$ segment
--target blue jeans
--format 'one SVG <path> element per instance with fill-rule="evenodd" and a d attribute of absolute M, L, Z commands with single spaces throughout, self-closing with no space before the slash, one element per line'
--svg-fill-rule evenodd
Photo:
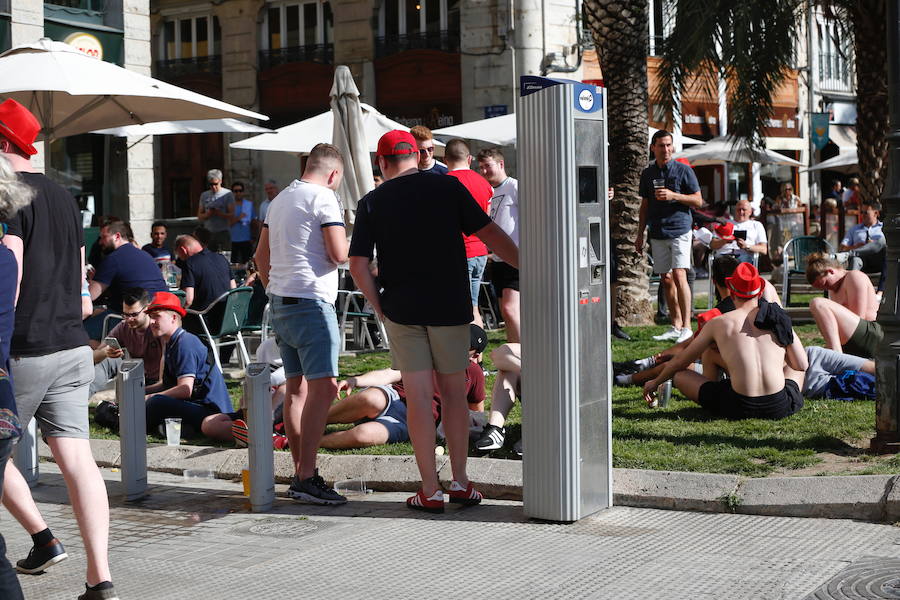
<path fill-rule="evenodd" d="M 341 339 L 334 305 L 321 300 L 302 298 L 289 298 L 270 294 L 273 322 L 286 377 L 290 378 L 303 376 L 310 380 L 338 376 L 338 357 Z"/>
<path fill-rule="evenodd" d="M 0 536 L 0 598 L 7 600 L 23 600 L 23 595 L 17 577 L 6 557 L 6 549 L 5 542 L 1 534 Z M 5 467 L 12 451 L 16 440 L 15 438 L 9 438 L 5 439 L 0 439 L 0 496 L 2 496 L 3 477 L 5 472 Z"/>
<path fill-rule="evenodd" d="M 473 306 L 477 306 L 479 297 L 480 286 L 484 273 L 487 262 L 487 255 L 484 256 L 468 258 L 467 262 L 470 285 L 470 290 Z"/>

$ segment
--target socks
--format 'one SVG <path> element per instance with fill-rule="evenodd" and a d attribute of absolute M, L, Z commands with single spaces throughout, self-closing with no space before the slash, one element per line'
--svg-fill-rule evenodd
<path fill-rule="evenodd" d="M 651 356 L 645 358 L 636 360 L 635 363 L 639 366 L 644 370 L 654 367 L 657 363 L 655 355 Z"/>
<path fill-rule="evenodd" d="M 48 545 L 54 538 L 53 534 L 49 528 L 45 529 L 32 535 L 31 536 L 33 542 L 36 547 L 42 547 Z"/>
<path fill-rule="evenodd" d="M 623 386 L 628 386 L 632 385 L 633 379 L 633 374 L 628 374 L 626 375 L 616 375 L 614 379 L 616 385 Z"/>

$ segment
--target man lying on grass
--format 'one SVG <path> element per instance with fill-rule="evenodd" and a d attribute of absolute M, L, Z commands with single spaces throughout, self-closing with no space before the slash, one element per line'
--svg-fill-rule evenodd
<path fill-rule="evenodd" d="M 651 405 L 657 386 L 674 377 L 674 385 L 688 398 L 697 402 L 716 416 L 732 419 L 757 418 L 780 419 L 795 413 L 804 405 L 800 390 L 808 363 L 802 344 L 792 330 L 790 319 L 779 306 L 760 300 L 765 283 L 751 263 L 741 263 L 725 281 L 735 303 L 735 310 L 710 320 L 686 349 L 667 362 L 660 375 L 644 385 L 644 399 Z M 706 350 L 715 343 L 730 378 L 723 381 L 714 381 L 686 368 Z"/>

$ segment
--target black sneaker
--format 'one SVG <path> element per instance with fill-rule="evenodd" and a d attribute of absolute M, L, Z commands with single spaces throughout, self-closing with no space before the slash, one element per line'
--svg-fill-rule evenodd
<path fill-rule="evenodd" d="M 78 596 L 78 600 L 120 600 L 111 582 L 103 582 L 101 585 L 103 589 L 91 589 L 85 583 L 86 590 L 84 594 Z"/>
<path fill-rule="evenodd" d="M 68 558 L 67 554 L 61 542 L 54 537 L 47 545 L 40 547 L 34 546 L 29 552 L 28 556 L 16 562 L 16 570 L 21 573 L 28 574 L 40 574 L 51 566 L 60 562 Z"/>
<path fill-rule="evenodd" d="M 519 457 L 522 457 L 523 455 L 522 440 L 520 439 L 514 444 L 513 449 L 514 453 Z"/>
<path fill-rule="evenodd" d="M 287 492 L 287 496 L 301 502 L 319 505 L 338 505 L 347 503 L 347 499 L 336 492 L 326 484 L 323 478 L 318 475 L 318 470 L 315 475 L 307 479 L 301 480 L 295 474 Z"/>
<path fill-rule="evenodd" d="M 632 338 L 616 323 L 614 321 L 611 328 L 611 332 L 614 337 L 627 341 L 631 341 Z"/>
<path fill-rule="evenodd" d="M 502 448 L 504 444 L 505 436 L 505 428 L 500 427 L 489 424 L 485 424 L 481 436 L 475 443 L 475 448 L 479 451 L 485 452 Z"/>

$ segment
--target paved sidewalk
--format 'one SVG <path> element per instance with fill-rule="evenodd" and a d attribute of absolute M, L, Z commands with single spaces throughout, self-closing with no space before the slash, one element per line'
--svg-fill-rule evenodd
<path fill-rule="evenodd" d="M 150 599 L 411 598 L 598 598 L 631 599 L 803 599 L 821 587 L 815 598 L 900 598 L 900 527 L 851 521 L 682 512 L 618 507 L 571 525 L 538 523 L 524 518 L 519 502 L 493 500 L 478 508 L 450 508 L 442 517 L 409 512 L 401 503 L 406 493 L 376 493 L 338 508 L 310 507 L 280 497 L 269 514 L 251 514 L 238 482 L 205 480 L 189 483 L 178 475 L 150 472 L 151 495 L 139 504 L 122 504 L 118 473 L 104 468 L 112 504 L 111 562 L 117 588 L 123 599 Z M 28 599 L 73 599 L 83 587 L 84 554 L 58 469 L 54 464 L 42 463 L 42 483 L 33 492 L 54 533 L 65 542 L 70 558 L 41 576 L 19 576 Z M 4 511 L 0 521 L 13 560 L 26 554 L 31 540 Z M 839 573 L 847 573 L 830 593 L 823 585 Z M 854 595 L 855 588 L 869 595 Z"/>

